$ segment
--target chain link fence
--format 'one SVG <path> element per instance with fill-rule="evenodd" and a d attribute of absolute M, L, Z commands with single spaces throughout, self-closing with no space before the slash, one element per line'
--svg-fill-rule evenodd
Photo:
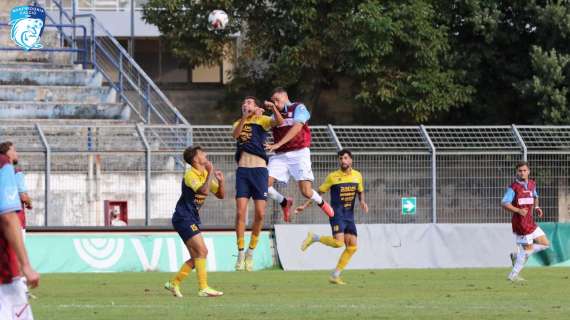
<path fill-rule="evenodd" d="M 532 176 L 537 180 L 541 206 L 547 215 L 541 221 L 569 221 L 570 169 L 570 127 L 528 126 L 453 127 L 433 126 L 386 127 L 334 126 L 312 126 L 313 142 L 311 149 L 312 167 L 316 178 L 314 190 L 323 182 L 328 173 L 338 168 L 336 151 L 341 148 L 351 149 L 354 155 L 354 168 L 362 173 L 370 213 L 364 214 L 357 206 L 355 219 L 360 223 L 503 223 L 510 222 L 510 214 L 500 208 L 500 201 L 506 188 L 514 179 L 516 161 L 530 160 Z M 204 147 L 215 166 L 224 172 L 226 179 L 226 199 L 209 198 L 200 213 L 204 228 L 232 228 L 235 218 L 235 142 L 231 135 L 231 126 L 90 125 L 3 124 L 0 128 L 0 141 L 13 141 L 16 145 L 34 207 L 27 215 L 30 226 L 70 227 L 104 226 L 105 222 L 105 201 L 125 201 L 128 206 L 129 226 L 170 227 L 170 219 L 181 191 L 182 176 L 187 167 L 182 158 L 182 151 L 189 145 L 196 144 Z M 294 218 L 293 223 L 327 223 L 327 218 L 314 206 Z M 305 201 L 292 179 L 288 185 L 278 184 L 277 189 L 293 198 L 296 205 Z M 266 228 L 282 221 L 281 210 L 277 204 L 270 202 L 266 215 Z M 253 222 L 253 207 L 250 203 L 248 222 Z M 406 211 L 405 198 L 416 202 Z"/>

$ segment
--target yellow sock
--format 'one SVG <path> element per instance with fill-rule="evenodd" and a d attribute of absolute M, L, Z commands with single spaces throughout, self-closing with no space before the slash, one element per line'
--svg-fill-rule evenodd
<path fill-rule="evenodd" d="M 319 242 L 323 244 L 331 247 L 338 248 L 342 247 L 344 245 L 342 241 L 338 240 L 337 240 L 332 236 L 323 236 L 319 237 Z"/>
<path fill-rule="evenodd" d="M 208 287 L 207 282 L 206 258 L 196 258 L 195 261 L 195 265 L 197 276 L 198 281 L 199 289 L 204 289 Z"/>
<path fill-rule="evenodd" d="M 256 247 L 258 243 L 258 235 L 253 235 L 252 233 L 251 238 L 249 244 L 249 248 L 250 250 L 254 250 Z"/>
<path fill-rule="evenodd" d="M 341 271 L 346 267 L 353 255 L 356 251 L 357 250 L 357 246 L 348 246 L 343 252 L 341 255 L 336 269 L 339 271 Z"/>
<path fill-rule="evenodd" d="M 239 237 L 238 239 L 237 237 L 237 242 L 238 250 L 240 251 L 244 250 L 244 239 L 243 237 Z"/>
<path fill-rule="evenodd" d="M 171 282 L 175 284 L 175 285 L 179 285 L 188 275 L 192 270 L 192 267 L 190 266 L 185 262 L 181 267 L 177 274 L 171 279 Z"/>

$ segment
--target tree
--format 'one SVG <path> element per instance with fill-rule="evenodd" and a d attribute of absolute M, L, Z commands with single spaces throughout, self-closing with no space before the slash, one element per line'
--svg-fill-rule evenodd
<path fill-rule="evenodd" d="M 439 122 L 496 124 L 515 123 L 523 124 L 538 123 L 569 123 L 567 86 L 568 82 L 567 57 L 569 53 L 570 19 L 568 2 L 559 1 L 514 0 L 466 0 L 458 1 L 434 0 L 433 4 L 438 12 L 438 23 L 448 26 L 448 36 L 454 57 L 450 67 L 455 70 L 462 70 L 464 75 L 461 82 L 475 89 L 471 102 L 465 105 L 461 113 L 450 113 L 438 119 Z"/>
<path fill-rule="evenodd" d="M 147 21 L 156 25 L 169 43 L 175 54 L 194 65 L 202 63 L 216 63 L 224 52 L 222 48 L 230 42 L 229 36 L 239 30 L 245 35 L 229 93 L 230 97 L 240 96 L 246 91 L 266 95 L 273 86 L 285 86 L 297 97 L 308 100 L 313 109 L 319 109 L 322 90 L 338 87 L 343 82 L 349 83 L 350 91 L 349 101 L 369 112 L 368 116 L 381 120 L 397 118 L 402 122 L 425 122 L 451 109 L 469 102 L 473 93 L 472 88 L 464 83 L 462 69 L 453 67 L 454 56 L 448 38 L 448 26 L 436 22 L 436 11 L 429 1 L 318 0 L 268 1 L 262 0 L 195 1 L 186 0 L 150 0 L 144 9 L 144 16 Z M 230 28 L 221 32 L 207 31 L 204 13 L 216 8 L 224 9 L 230 16 Z"/>

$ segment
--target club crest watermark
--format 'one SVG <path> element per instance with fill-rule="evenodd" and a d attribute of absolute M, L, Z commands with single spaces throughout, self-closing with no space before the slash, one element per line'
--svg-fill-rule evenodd
<path fill-rule="evenodd" d="M 11 30 L 10 37 L 17 45 L 25 50 L 39 49 L 43 47 L 40 41 L 41 36 L 43 32 L 45 24 L 46 12 L 42 7 L 36 6 L 18 6 L 11 10 L 10 20 Z"/>

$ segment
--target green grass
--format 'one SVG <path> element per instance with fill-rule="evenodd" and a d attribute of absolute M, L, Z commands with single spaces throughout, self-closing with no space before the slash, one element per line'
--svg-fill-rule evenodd
<path fill-rule="evenodd" d="M 33 292 L 39 299 L 31 301 L 35 318 L 44 320 L 89 319 L 196 319 L 248 319 L 342 319 L 346 320 L 379 319 L 570 319 L 570 305 L 568 301 L 570 290 L 569 271 L 565 268 L 528 268 L 522 273 L 528 282 L 514 285 L 505 280 L 508 269 L 389 270 L 345 271 L 344 278 L 349 284 L 345 286 L 334 286 L 327 283 L 328 272 L 285 272 L 277 270 L 249 273 L 209 273 L 210 286 L 225 292 L 225 296 L 218 298 L 200 298 L 196 296 L 196 285 L 195 274 L 191 274 L 182 287 L 185 297 L 179 300 L 173 297 L 161 287 L 171 274 L 160 273 L 74 274 L 42 274 L 41 287 Z"/>

